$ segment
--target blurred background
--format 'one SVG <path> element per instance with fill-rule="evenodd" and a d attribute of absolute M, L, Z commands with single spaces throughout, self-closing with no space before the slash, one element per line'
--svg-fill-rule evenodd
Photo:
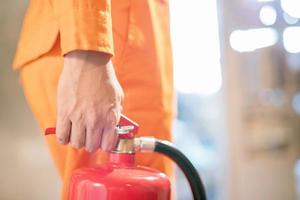
<path fill-rule="evenodd" d="M 11 1 L 0 0 L 0 138 L 0 156 L 1 160 L 0 165 L 0 200 L 58 200 L 60 187 L 59 178 L 54 168 L 44 141 L 38 126 L 33 116 L 26 103 L 18 77 L 17 72 L 12 71 L 11 67 L 20 29 L 22 24 L 22 20 L 26 10 L 28 2 L 27 0 Z"/>
<path fill-rule="evenodd" d="M 289 200 L 300 199 L 300 161 L 298 163 L 300 148 L 300 0 L 295 0 L 170 0 L 171 18 L 171 29 L 175 70 L 174 74 L 178 106 L 178 115 L 174 125 L 174 142 L 192 161 L 199 171 L 204 180 L 209 200 Z M 38 127 L 25 101 L 18 79 L 18 74 L 10 69 L 22 21 L 27 4 L 27 0 L 13 1 L 0 1 L 0 147 L 1 167 L 0 200 L 30 200 L 50 200 L 59 199 L 59 179 L 54 169 Z M 186 180 L 177 168 L 177 196 L 179 200 L 192 199 Z"/>

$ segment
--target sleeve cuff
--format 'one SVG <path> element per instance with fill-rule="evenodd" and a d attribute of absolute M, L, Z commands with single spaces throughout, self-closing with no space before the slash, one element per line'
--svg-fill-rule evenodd
<path fill-rule="evenodd" d="M 91 50 L 98 51 L 109 54 L 113 57 L 114 51 L 113 46 L 112 23 L 110 12 L 106 12 L 102 10 L 90 8 L 74 8 L 67 11 L 58 19 L 60 35 L 61 46 L 62 54 L 64 55 L 69 52 L 75 50 Z"/>

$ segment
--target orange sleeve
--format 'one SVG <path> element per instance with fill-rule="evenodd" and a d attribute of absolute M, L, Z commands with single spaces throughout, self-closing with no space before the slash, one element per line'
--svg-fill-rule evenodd
<path fill-rule="evenodd" d="M 60 36 L 61 46 L 63 56 L 64 55 L 69 52 L 75 50 L 91 50 L 100 51 L 112 55 L 114 51 L 113 48 L 112 22 L 111 15 L 111 0 L 51 0 L 52 5 L 56 19 L 57 19 Z"/>

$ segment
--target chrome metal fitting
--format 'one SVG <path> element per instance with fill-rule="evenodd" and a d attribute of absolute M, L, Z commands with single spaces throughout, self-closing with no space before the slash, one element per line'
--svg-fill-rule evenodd
<path fill-rule="evenodd" d="M 157 140 L 153 137 L 138 137 L 134 138 L 134 141 L 135 151 L 144 152 L 153 152 L 155 148 L 155 140 Z"/>
<path fill-rule="evenodd" d="M 133 154 L 136 152 L 153 152 L 155 148 L 155 142 L 157 140 L 153 137 L 137 137 L 133 139 L 123 139 L 119 138 L 119 139 L 116 146 L 112 152 L 115 153 L 129 154 Z"/>
<path fill-rule="evenodd" d="M 117 125 L 115 128 L 115 132 L 118 134 L 127 134 L 135 128 L 133 125 L 121 126 Z"/>

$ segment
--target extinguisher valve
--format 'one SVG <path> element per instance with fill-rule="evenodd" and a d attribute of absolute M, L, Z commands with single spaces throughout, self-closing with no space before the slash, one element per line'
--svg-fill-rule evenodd
<path fill-rule="evenodd" d="M 135 139 L 128 139 L 120 138 L 119 136 L 117 143 L 115 147 L 112 151 L 112 153 L 129 154 L 133 154 L 135 153 L 134 140 Z"/>
<path fill-rule="evenodd" d="M 113 151 L 111 152 L 118 153 L 127 153 L 131 154 L 137 152 L 153 152 L 155 147 L 155 138 L 153 137 L 135 137 L 138 131 L 138 124 L 133 121 L 127 117 L 123 115 L 121 115 L 120 121 L 118 125 L 116 126 L 115 131 L 117 135 L 118 133 L 118 140 L 116 145 Z"/>

